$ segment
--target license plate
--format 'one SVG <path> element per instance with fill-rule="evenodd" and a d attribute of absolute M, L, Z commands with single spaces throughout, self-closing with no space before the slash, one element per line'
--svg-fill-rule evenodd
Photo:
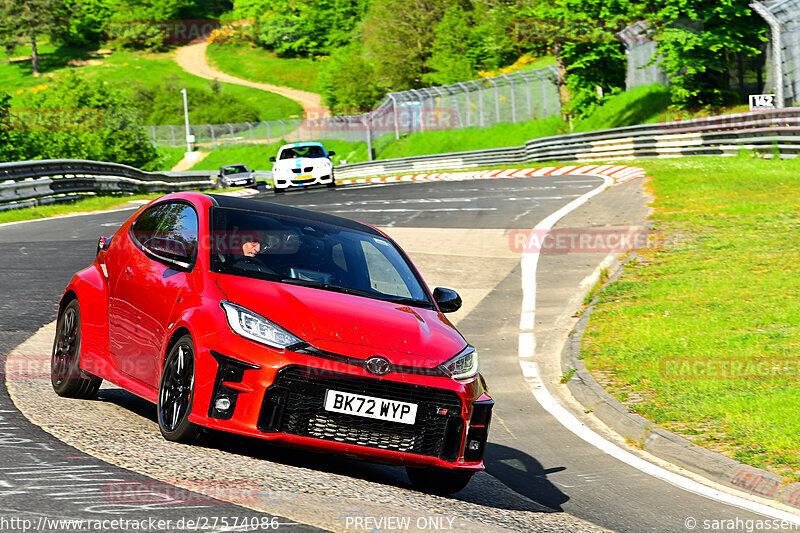
<path fill-rule="evenodd" d="M 335 412 L 376 419 L 408 424 L 415 424 L 417 405 L 412 403 L 390 400 L 374 397 L 355 394 L 333 390 L 327 390 L 325 400 L 325 410 Z"/>
<path fill-rule="evenodd" d="M 301 175 L 296 178 L 298 180 L 309 180 L 313 179 L 313 175 Z"/>

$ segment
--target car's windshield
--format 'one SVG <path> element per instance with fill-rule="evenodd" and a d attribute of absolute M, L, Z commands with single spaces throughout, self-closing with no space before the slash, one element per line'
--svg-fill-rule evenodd
<path fill-rule="evenodd" d="M 311 220 L 224 208 L 214 208 L 212 219 L 212 268 L 217 272 L 283 283 L 302 285 L 332 291 L 430 308 L 431 304 L 417 277 L 394 244 L 378 235 Z"/>
<path fill-rule="evenodd" d="M 241 173 L 245 173 L 249 171 L 245 165 L 231 165 L 233 166 L 224 167 L 223 171 L 227 175 Z"/>
<path fill-rule="evenodd" d="M 323 158 L 327 156 L 323 148 L 318 145 L 309 145 L 307 146 L 297 146 L 290 148 L 285 148 L 281 153 L 279 159 L 289 159 L 301 157 L 310 158 Z"/>

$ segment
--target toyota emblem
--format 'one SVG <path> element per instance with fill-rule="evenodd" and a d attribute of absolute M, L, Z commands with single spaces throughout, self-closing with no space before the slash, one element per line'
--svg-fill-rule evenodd
<path fill-rule="evenodd" d="M 374 375 L 381 376 L 388 374 L 391 370 L 391 365 L 388 360 L 383 357 L 375 356 L 365 360 L 364 367 L 366 371 Z"/>

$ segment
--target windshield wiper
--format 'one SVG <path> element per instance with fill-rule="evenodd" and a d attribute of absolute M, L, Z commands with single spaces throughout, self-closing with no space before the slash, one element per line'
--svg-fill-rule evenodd
<path fill-rule="evenodd" d="M 315 281 L 295 278 L 281 278 L 280 281 L 286 283 L 317 288 L 330 291 L 374 298 L 377 296 L 373 293 L 359 290 Z"/>

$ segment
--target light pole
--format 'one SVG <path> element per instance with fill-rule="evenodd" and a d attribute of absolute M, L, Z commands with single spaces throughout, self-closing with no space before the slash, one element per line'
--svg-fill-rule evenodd
<path fill-rule="evenodd" d="M 188 111 L 187 95 L 187 91 L 185 88 L 180 91 L 182 93 L 185 118 L 185 128 L 187 148 L 187 154 L 192 152 L 191 142 L 190 135 L 190 127 Z"/>

